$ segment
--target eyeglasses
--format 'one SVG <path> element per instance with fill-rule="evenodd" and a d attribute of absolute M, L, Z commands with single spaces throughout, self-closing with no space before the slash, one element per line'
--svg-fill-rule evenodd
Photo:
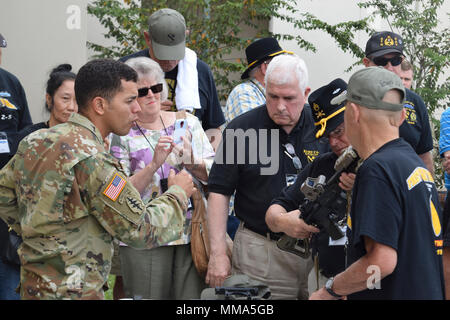
<path fill-rule="evenodd" d="M 302 169 L 302 165 L 300 160 L 298 156 L 296 155 L 295 150 L 292 144 L 290 143 L 288 143 L 283 145 L 285 148 L 285 154 L 286 154 L 292 159 L 293 163 L 294 166 L 297 171 L 299 171 Z"/>
<path fill-rule="evenodd" d="M 162 92 L 163 88 L 163 84 L 161 83 L 148 87 L 146 87 L 138 89 L 138 98 L 147 96 L 149 90 L 151 90 L 153 94 L 159 93 Z"/>
<path fill-rule="evenodd" d="M 392 66 L 396 66 L 400 65 L 403 60 L 403 57 L 399 55 L 389 58 L 381 57 L 372 58 L 374 59 L 372 61 L 378 66 L 386 66 L 388 62 L 390 62 Z"/>

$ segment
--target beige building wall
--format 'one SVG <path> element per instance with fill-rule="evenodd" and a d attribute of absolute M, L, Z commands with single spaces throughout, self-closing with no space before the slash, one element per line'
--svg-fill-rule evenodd
<path fill-rule="evenodd" d="M 75 73 L 87 60 L 86 46 L 87 32 L 86 6 L 87 0 L 0 0 L 0 31 L 7 40 L 8 46 L 2 50 L 2 67 L 18 77 L 25 89 L 33 123 L 48 119 L 48 115 L 44 111 L 45 88 L 51 69 L 62 63 L 70 63 Z"/>
<path fill-rule="evenodd" d="M 362 64 L 359 66 L 355 66 L 351 72 L 345 72 L 351 65 L 357 62 L 357 58 L 348 53 L 344 53 L 337 45 L 333 39 L 322 31 L 301 31 L 302 37 L 311 42 L 316 46 L 317 52 L 306 51 L 298 47 L 294 41 L 281 41 L 280 44 L 285 49 L 293 51 L 305 60 L 309 73 L 311 90 L 313 91 L 319 87 L 328 83 L 334 79 L 340 77 L 347 82 L 352 73 L 363 67 Z M 333 25 L 338 23 L 360 19 L 369 16 L 373 13 L 357 6 L 358 1 L 350 0 L 313 0 L 308 1 L 299 1 L 296 8 L 302 12 L 308 12 L 313 14 L 321 20 Z M 299 30 L 293 30 L 291 26 L 284 22 L 279 20 L 272 20 L 270 26 L 272 32 L 277 33 L 289 33 L 295 35 L 299 34 Z M 439 13 L 439 18 L 441 22 L 440 28 L 450 27 L 450 21 L 447 15 L 450 11 L 450 0 L 446 0 Z M 364 50 L 369 35 L 364 32 L 358 32 L 355 36 L 356 43 Z M 377 30 L 390 30 L 388 23 L 378 18 L 373 21 L 372 27 Z M 450 69 L 448 69 L 446 74 L 441 78 L 444 79 L 450 76 Z"/>
<path fill-rule="evenodd" d="M 102 36 L 106 31 L 94 17 L 87 15 L 87 4 L 93 0 L 0 0 L 0 31 L 8 41 L 8 47 L 3 49 L 3 57 L 1 67 L 13 73 L 20 79 L 25 89 L 32 116 L 34 122 L 38 122 L 48 118 L 44 111 L 45 84 L 51 69 L 61 63 L 71 63 L 75 72 L 92 56 L 93 52 L 86 48 L 87 41 L 105 45 L 111 44 L 113 40 L 107 40 Z M 357 60 L 348 53 L 343 53 L 337 46 L 332 38 L 320 31 L 302 31 L 302 35 L 316 45 L 317 53 L 306 52 L 298 47 L 294 42 L 280 42 L 283 48 L 294 51 L 305 60 L 309 68 L 310 82 L 311 89 L 314 90 L 335 78 L 340 77 L 347 81 L 351 74 L 344 71 Z M 351 19 L 356 20 L 368 15 L 365 11 L 358 8 L 355 0 L 311 0 L 298 2 L 299 10 L 313 13 L 319 18 L 333 24 Z M 291 26 L 281 21 L 272 20 L 269 27 L 274 33 L 297 33 Z M 447 14 L 450 10 L 450 0 L 446 0 L 440 14 L 442 22 L 442 27 L 449 26 L 449 20 Z M 361 33 L 356 35 L 357 42 L 363 49 L 368 38 L 367 34 Z M 387 29 L 382 20 L 374 21 L 374 27 L 378 29 Z M 235 53 L 230 58 L 245 57 L 244 53 Z M 448 72 L 445 77 L 449 76 Z"/>

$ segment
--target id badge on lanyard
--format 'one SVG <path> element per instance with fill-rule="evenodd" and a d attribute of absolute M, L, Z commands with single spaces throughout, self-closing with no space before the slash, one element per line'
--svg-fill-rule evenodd
<path fill-rule="evenodd" d="M 0 132 L 0 153 L 10 153 L 10 150 L 8 142 L 7 135 L 5 132 Z"/>

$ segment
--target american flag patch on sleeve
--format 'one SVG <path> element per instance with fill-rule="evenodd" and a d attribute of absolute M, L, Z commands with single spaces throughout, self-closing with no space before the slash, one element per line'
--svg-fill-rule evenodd
<path fill-rule="evenodd" d="M 116 200 L 122 191 L 126 184 L 127 183 L 125 179 L 123 179 L 117 172 L 110 182 L 107 188 L 104 190 L 103 194 L 109 198 L 113 201 L 117 201 Z"/>

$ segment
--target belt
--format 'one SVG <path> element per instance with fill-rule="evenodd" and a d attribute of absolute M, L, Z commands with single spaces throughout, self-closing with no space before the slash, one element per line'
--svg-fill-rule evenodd
<path fill-rule="evenodd" d="M 283 234 L 284 233 L 275 233 L 270 231 L 265 233 L 260 231 L 257 231 L 255 228 L 251 227 L 250 227 L 244 223 L 243 226 L 245 228 L 266 238 L 269 238 L 270 240 L 277 241 L 280 239 Z"/>

